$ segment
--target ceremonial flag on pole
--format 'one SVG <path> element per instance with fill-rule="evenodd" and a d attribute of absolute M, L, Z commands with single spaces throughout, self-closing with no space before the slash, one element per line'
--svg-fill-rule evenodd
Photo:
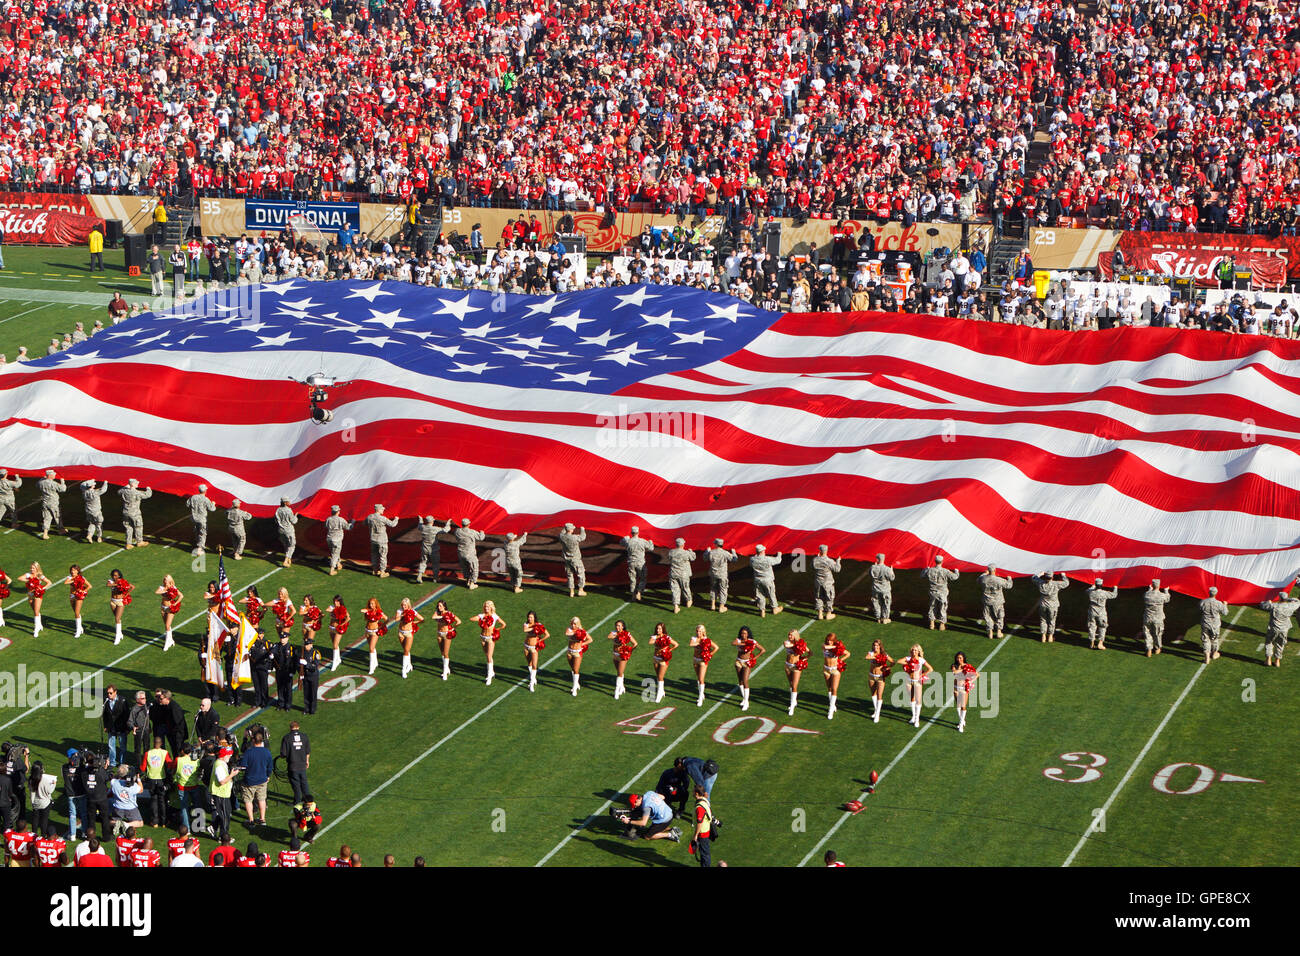
<path fill-rule="evenodd" d="M 389 515 L 466 517 L 489 534 L 548 528 L 569 521 L 619 537 L 634 523 L 654 541 L 683 537 L 696 548 L 720 536 L 744 554 L 762 542 L 770 553 L 828 545 L 833 556 L 870 559 L 881 551 L 896 568 L 929 566 L 940 552 L 947 567 L 976 571 L 990 562 L 1013 574 L 1060 570 L 1080 581 L 1145 587 L 1153 577 L 1197 597 L 1216 584 L 1222 600 L 1258 601 L 1291 582 L 1300 563 L 1300 341 L 1167 327 L 1072 332 L 898 313 L 780 314 L 686 286 L 634 285 L 539 297 L 443 289 L 392 281 L 294 281 L 214 292 L 176 309 L 126 320 L 61 353 L 7 366 L 0 374 L 0 465 L 27 476 L 51 467 L 70 478 L 138 479 L 158 490 L 188 496 L 198 481 L 268 517 L 284 496 L 306 517 L 324 519 L 334 503 L 355 520 L 383 502 Z"/>
<path fill-rule="evenodd" d="M 218 594 L 220 614 L 228 621 L 232 623 L 237 622 L 239 613 L 233 599 L 232 593 L 224 566 L 224 556 L 219 556 Z"/>
<path fill-rule="evenodd" d="M 251 685 L 251 669 L 249 659 L 249 650 L 252 644 L 257 638 L 257 630 L 246 618 L 242 612 L 238 614 L 237 633 L 236 663 L 233 678 L 231 682 L 233 688 L 238 689 Z"/>
<path fill-rule="evenodd" d="M 206 654 L 203 664 L 203 681 L 223 689 L 226 685 L 226 677 L 221 652 L 224 641 L 228 638 L 234 638 L 231 630 L 220 618 L 215 610 L 209 610 L 208 615 L 208 631 L 206 641 Z"/>

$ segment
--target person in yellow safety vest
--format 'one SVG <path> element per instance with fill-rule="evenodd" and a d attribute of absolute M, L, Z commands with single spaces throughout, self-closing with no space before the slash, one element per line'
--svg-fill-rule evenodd
<path fill-rule="evenodd" d="M 148 795 L 151 820 L 149 825 L 158 827 L 166 825 L 167 792 L 167 783 L 174 764 L 174 759 L 164 746 L 163 737 L 155 736 L 153 747 L 144 754 L 139 768 L 145 778 L 144 785 Z"/>
<path fill-rule="evenodd" d="M 408 202 L 405 213 L 406 229 L 406 241 L 411 242 L 415 241 L 419 231 L 418 226 L 422 218 L 420 214 L 420 206 L 416 199 L 414 197 Z"/>
<path fill-rule="evenodd" d="M 168 220 L 168 216 L 165 204 L 164 198 L 160 195 L 152 212 L 153 222 L 154 241 L 161 242 L 164 231 L 164 227 Z"/>
<path fill-rule="evenodd" d="M 209 790 L 213 800 L 213 836 L 220 838 L 228 836 L 232 810 L 231 801 L 233 778 L 238 769 L 231 770 L 229 763 L 234 754 L 232 748 L 224 747 L 218 751 L 218 758 L 213 765 Z"/>
<path fill-rule="evenodd" d="M 97 223 L 91 228 L 87 241 L 90 260 L 89 269 L 93 271 L 104 271 L 103 258 L 104 235 Z"/>
<path fill-rule="evenodd" d="M 694 794 L 696 803 L 694 812 L 695 830 L 689 851 L 695 855 L 701 867 L 711 867 L 711 843 L 713 832 L 713 818 L 708 793 L 703 788 L 696 788 Z"/>
<path fill-rule="evenodd" d="M 197 755 L 200 751 L 196 748 L 188 751 L 183 751 L 176 761 L 174 781 L 178 793 L 182 823 L 187 828 L 191 827 L 190 814 L 191 795 L 200 787 L 200 762 Z"/>

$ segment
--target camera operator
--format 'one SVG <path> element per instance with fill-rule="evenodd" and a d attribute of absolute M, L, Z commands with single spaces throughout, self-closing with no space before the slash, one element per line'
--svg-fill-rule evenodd
<path fill-rule="evenodd" d="M 81 774 L 87 802 L 87 832 L 93 827 L 99 834 L 107 834 L 111 832 L 110 820 L 112 815 L 110 806 L 111 790 L 110 760 L 106 755 L 98 755 L 84 751 L 81 760 Z"/>
<path fill-rule="evenodd" d="M 203 747 L 195 743 L 177 758 L 174 779 L 179 801 L 181 821 L 184 827 L 190 828 L 190 808 L 206 810 L 206 795 L 201 782 L 201 763 L 203 755 Z"/>
<path fill-rule="evenodd" d="M 282 739 L 280 747 L 280 756 L 286 759 L 289 779 L 295 804 L 303 803 L 309 790 L 306 775 L 310 760 L 310 744 L 306 735 L 301 732 L 299 723 L 294 721 L 290 723 L 290 730 Z"/>
<path fill-rule="evenodd" d="M 683 758 L 677 758 L 672 766 L 663 772 L 655 788 L 655 792 L 659 793 L 670 806 L 677 804 L 675 812 L 679 816 L 684 815 L 688 792 L 688 779 L 683 764 Z"/>
<path fill-rule="evenodd" d="M 87 819 L 87 797 L 84 776 L 82 770 L 82 755 L 76 748 L 71 748 L 66 753 L 67 760 L 62 767 L 62 775 L 64 794 L 67 799 L 69 824 L 67 840 L 74 841 L 78 838 L 79 822 L 91 823 Z"/>
<path fill-rule="evenodd" d="M 17 818 L 16 807 L 16 799 L 11 779 L 8 774 L 0 773 L 0 830 L 5 830 L 12 827 Z"/>
<path fill-rule="evenodd" d="M 0 747 L 3 751 L 3 771 L 10 779 L 13 793 L 10 826 L 13 820 L 26 819 L 27 774 L 30 768 L 30 750 L 23 745 L 6 742 Z"/>
<path fill-rule="evenodd" d="M 128 832 L 136 830 L 143 826 L 144 822 L 138 806 L 138 797 L 144 790 L 144 786 L 138 779 L 130 766 L 123 764 L 118 767 L 117 777 L 111 781 L 112 803 L 112 816 L 118 823 L 118 828 L 124 829 Z"/>
<path fill-rule="evenodd" d="M 241 789 L 243 802 L 249 825 L 254 824 L 254 800 L 257 804 L 258 820 L 261 826 L 266 826 L 267 788 L 272 771 L 274 760 L 266 746 L 266 728 L 260 725 L 252 729 L 251 746 L 246 749 L 241 759 L 240 765 L 244 772 Z"/>
<path fill-rule="evenodd" d="M 164 746 L 164 738 L 155 735 L 153 748 L 147 751 L 140 765 L 140 770 L 145 776 L 144 786 L 149 796 L 150 820 L 149 825 L 155 827 L 165 827 L 167 823 L 166 817 L 167 803 L 167 785 L 174 766 L 174 759 Z"/>

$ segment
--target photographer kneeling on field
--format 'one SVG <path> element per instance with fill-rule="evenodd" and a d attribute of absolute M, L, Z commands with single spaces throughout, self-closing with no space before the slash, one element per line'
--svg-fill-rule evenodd
<path fill-rule="evenodd" d="M 118 767 L 117 778 L 111 782 L 112 802 L 112 818 L 114 822 L 114 834 L 119 835 L 124 832 L 139 829 L 144 823 L 138 804 L 138 797 L 144 790 L 143 784 L 138 780 L 131 766 L 124 764 Z"/>
<path fill-rule="evenodd" d="M 647 839 L 668 839 L 678 843 L 681 836 L 681 830 L 671 826 L 673 813 L 662 795 L 652 790 L 646 792 L 640 799 L 634 794 L 629 797 L 632 811 L 616 810 L 613 815 L 628 827 L 621 835 L 625 838 L 631 840 L 641 837 Z M 639 810 L 640 816 L 634 816 Z"/>

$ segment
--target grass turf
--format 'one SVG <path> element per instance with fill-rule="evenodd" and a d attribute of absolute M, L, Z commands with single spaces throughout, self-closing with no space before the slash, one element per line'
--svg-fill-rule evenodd
<path fill-rule="evenodd" d="M 492 597 L 509 626 L 497 649 L 497 682 L 485 688 L 482 654 L 472 625 L 454 642 L 452 679 L 443 683 L 432 625 L 416 636 L 415 673 L 403 681 L 395 640 L 382 641 L 377 683 L 348 702 L 330 701 L 302 721 L 313 742 L 312 788 L 326 815 L 314 862 L 347 841 L 372 865 L 392 851 L 403 865 L 420 853 L 433 865 L 690 865 L 684 845 L 623 841 L 604 808 L 630 791 L 649 789 L 675 754 L 713 755 L 722 766 L 713 806 L 726 825 L 713 854 L 733 865 L 817 864 L 825 847 L 855 865 L 1286 865 L 1296 860 L 1300 841 L 1285 824 L 1285 797 L 1300 781 L 1286 744 L 1300 714 L 1294 690 L 1295 651 L 1280 670 L 1259 667 L 1265 616 L 1255 608 L 1233 609 L 1223 658 L 1201 671 L 1195 603 L 1178 595 L 1170 605 L 1165 654 L 1149 661 L 1136 647 L 1141 597 L 1127 592 L 1111 605 L 1112 650 L 1092 652 L 1079 631 L 1085 615 L 1078 590 L 1065 591 L 1057 644 L 1039 644 L 1032 593 L 1023 583 L 1010 594 L 1005 641 L 985 639 L 972 575 L 954 586 L 947 632 L 925 628 L 923 588 L 916 572 L 899 573 L 894 624 L 881 628 L 864 614 L 863 566 L 847 565 L 840 578 L 841 616 L 830 626 L 810 616 L 811 575 L 784 567 L 778 585 L 788 613 L 759 620 L 745 573 L 733 574 L 731 610 L 725 617 L 697 608 L 672 616 L 661 585 L 640 604 L 627 604 L 620 565 L 586 599 L 534 584 L 519 596 L 492 584 L 470 594 L 449 575 L 437 586 L 400 576 L 379 580 L 353 569 L 329 579 L 317 562 L 288 569 L 252 555 L 227 567 L 237 592 L 256 580 L 265 598 L 283 583 L 296 600 L 311 591 L 321 605 L 340 592 L 355 614 L 372 593 L 390 612 L 404 594 L 425 601 L 441 590 L 464 620 Z M 21 494 L 23 529 L 0 531 L 0 566 L 16 577 L 34 559 L 57 581 L 78 560 L 95 586 L 86 605 L 87 636 L 74 641 L 63 585 L 48 592 L 44 635 L 34 640 L 20 590 L 7 601 L 0 674 L 98 673 L 124 690 L 170 686 L 192 719 L 200 690 L 195 653 L 204 625 L 200 598 L 217 562 L 196 566 L 189 554 L 188 517 L 175 499 L 146 501 L 146 528 L 156 546 L 124 552 L 115 496 L 105 506 L 111 540 L 103 545 L 33 537 L 33 499 Z M 0 292 L 0 349 L 12 359 L 20 343 L 39 356 L 51 337 L 100 316 L 117 287 L 132 301 L 147 301 L 147 280 L 129 278 L 110 249 L 110 273 L 90 275 L 83 251 L 9 247 Z M 917 731 L 892 685 L 880 724 L 870 723 L 863 654 L 877 635 L 896 658 L 918 641 L 940 671 L 961 648 L 997 686 L 996 709 L 972 706 L 966 734 L 957 735 L 953 708 L 930 704 Z M 0 737 L 23 741 L 56 774 L 68 746 L 99 740 L 98 721 L 74 707 L 0 705 Z M 787 688 L 776 651 L 787 629 L 801 627 L 813 648 L 832 625 L 856 656 L 843 678 L 837 719 L 827 722 L 825 689 L 815 662 L 802 677 L 799 710 L 787 718 Z M 710 669 L 707 704 L 697 708 L 688 650 L 680 650 L 670 666 L 666 699 L 655 705 L 640 683 L 651 674 L 646 638 L 658 619 L 683 643 L 699 621 L 724 648 Z M 559 636 L 568 617 L 579 612 L 597 640 L 584 662 L 582 693 L 571 698 L 562 637 L 552 637 L 536 694 L 527 692 L 517 629 L 530 608 Z M 772 653 L 753 677 L 752 708 L 741 715 L 728 645 L 743 622 Z M 628 667 L 628 695 L 616 702 L 604 635 L 619 616 L 643 642 Z M 186 595 L 176 647 L 164 655 L 152 589 L 170 572 Z M 113 566 L 138 585 L 123 644 L 114 648 L 104 582 Z M 234 829 L 237 844 L 256 838 L 265 851 L 287 844 L 288 785 L 274 781 L 267 830 Z M 276 744 L 290 717 L 220 705 L 225 723 L 265 722 Z M 346 656 L 334 694 L 367 688 L 365 647 Z M 849 818 L 839 806 L 860 793 L 871 770 L 885 771 L 864 813 Z M 103 305 L 46 301 L 48 292 L 103 295 Z M 273 547 L 271 523 L 256 521 L 249 544 Z M 65 519 L 80 528 L 81 505 L 72 492 L 64 498 Z M 319 525 L 299 531 L 300 551 L 321 541 Z M 395 564 L 414 558 L 409 529 L 407 543 L 393 545 Z M 225 540 L 220 513 L 210 521 L 210 543 Z M 1101 776 L 1074 784 L 1093 763 Z M 65 821 L 65 801 L 57 799 L 54 820 Z"/>

